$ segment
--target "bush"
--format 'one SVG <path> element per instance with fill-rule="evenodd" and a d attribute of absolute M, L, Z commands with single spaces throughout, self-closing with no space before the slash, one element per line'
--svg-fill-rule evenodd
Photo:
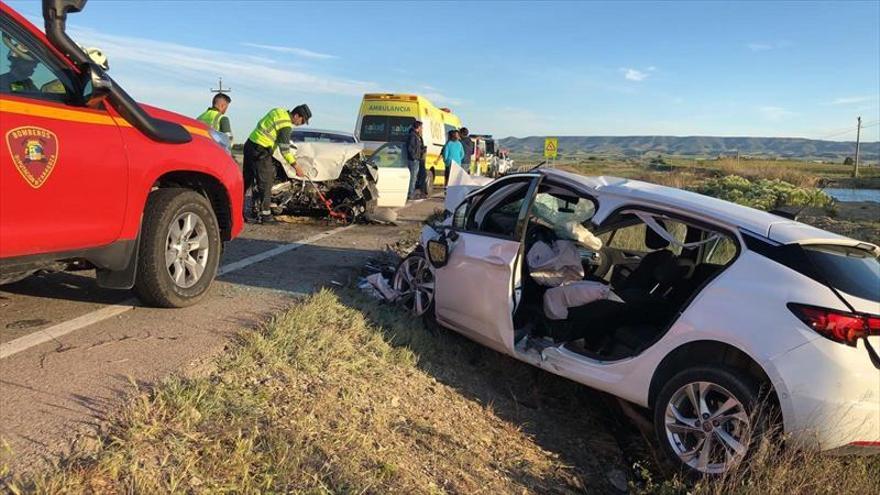
<path fill-rule="evenodd" d="M 723 177 L 709 179 L 693 187 L 693 191 L 710 196 L 763 210 L 771 210 L 785 206 L 804 206 L 824 208 L 831 205 L 833 201 L 831 197 L 819 189 L 812 187 L 799 187 L 787 182 L 777 179 L 760 179 L 752 180 L 736 175 L 728 175 Z"/>

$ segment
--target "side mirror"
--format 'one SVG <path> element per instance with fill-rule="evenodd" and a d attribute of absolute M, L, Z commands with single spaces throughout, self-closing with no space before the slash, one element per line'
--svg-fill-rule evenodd
<path fill-rule="evenodd" d="M 448 260 L 448 252 L 449 248 L 447 242 L 435 240 L 429 240 L 427 246 L 427 256 L 431 264 L 435 268 L 441 268 L 447 264 Z"/>
<path fill-rule="evenodd" d="M 83 89 L 83 101 L 85 105 L 91 108 L 97 108 L 110 94 L 113 87 L 113 81 L 102 69 L 95 64 L 86 64 L 84 74 L 85 82 Z"/>

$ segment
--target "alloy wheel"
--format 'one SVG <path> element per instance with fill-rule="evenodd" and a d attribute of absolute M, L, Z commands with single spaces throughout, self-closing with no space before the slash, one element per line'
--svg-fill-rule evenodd
<path fill-rule="evenodd" d="M 751 438 L 751 419 L 745 407 L 737 397 L 726 389 L 715 383 L 699 381 L 686 384 L 675 392 L 667 404 L 665 411 L 665 430 L 667 439 L 672 449 L 684 464 L 701 473 L 708 474 L 724 473 L 739 463 L 745 457 Z"/>
<path fill-rule="evenodd" d="M 400 299 L 407 309 L 416 316 L 422 316 L 430 307 L 433 301 L 434 293 L 434 278 L 432 270 L 427 261 L 423 256 L 416 255 L 407 257 L 401 264 L 394 276 L 393 287 L 400 295 Z"/>
<path fill-rule="evenodd" d="M 207 228 L 200 216 L 192 212 L 184 212 L 179 215 L 170 223 L 166 238 L 165 261 L 167 272 L 176 286 L 183 288 L 189 288 L 196 284 L 201 278 L 205 270 L 209 256 L 209 241 Z"/>

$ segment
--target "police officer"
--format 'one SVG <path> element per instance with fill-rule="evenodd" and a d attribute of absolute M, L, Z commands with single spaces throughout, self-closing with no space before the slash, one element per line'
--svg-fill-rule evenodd
<path fill-rule="evenodd" d="M 307 124 L 312 114 L 307 104 L 301 104 L 290 110 L 275 108 L 269 111 L 257 124 L 244 146 L 244 159 L 243 172 L 246 187 L 256 181 L 253 196 L 254 208 L 259 210 L 259 223 L 277 223 L 271 213 L 271 189 L 274 183 L 276 171 L 272 156 L 276 145 L 286 162 L 295 168 L 297 176 L 304 177 L 303 172 L 291 150 L 290 140 L 293 127 Z"/>
<path fill-rule="evenodd" d="M 225 114 L 231 102 L 231 98 L 226 93 L 217 93 L 213 98 L 211 107 L 196 118 L 216 130 L 225 134 L 228 138 L 231 147 L 233 137 L 229 118 Z"/>

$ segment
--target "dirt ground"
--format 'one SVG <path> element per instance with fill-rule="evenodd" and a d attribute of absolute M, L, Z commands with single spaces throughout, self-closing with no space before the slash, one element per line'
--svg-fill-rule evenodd
<path fill-rule="evenodd" d="M 294 224 L 284 223 L 273 226 L 248 225 L 241 237 L 227 244 L 221 264 L 222 268 L 283 246 L 296 248 L 220 276 L 205 299 L 195 307 L 173 310 L 142 307 L 129 292 L 109 291 L 96 287 L 93 271 L 40 275 L 0 288 L 0 369 L 0 438 L 8 444 L 7 466 L 14 472 L 30 471 L 53 464 L 80 439 L 92 436 L 128 393 L 176 372 L 192 372 L 223 350 L 231 338 L 243 328 L 253 328 L 295 302 L 298 298 L 321 287 L 351 285 L 364 263 L 384 252 L 388 243 L 394 243 L 400 232 L 414 227 L 438 205 L 428 200 L 401 211 L 398 225 L 357 225 L 345 230 L 322 219 L 308 219 Z M 76 330 L 6 356 L 23 341 L 75 326 Z M 327 236 L 301 246 L 295 245 L 329 232 Z"/>

